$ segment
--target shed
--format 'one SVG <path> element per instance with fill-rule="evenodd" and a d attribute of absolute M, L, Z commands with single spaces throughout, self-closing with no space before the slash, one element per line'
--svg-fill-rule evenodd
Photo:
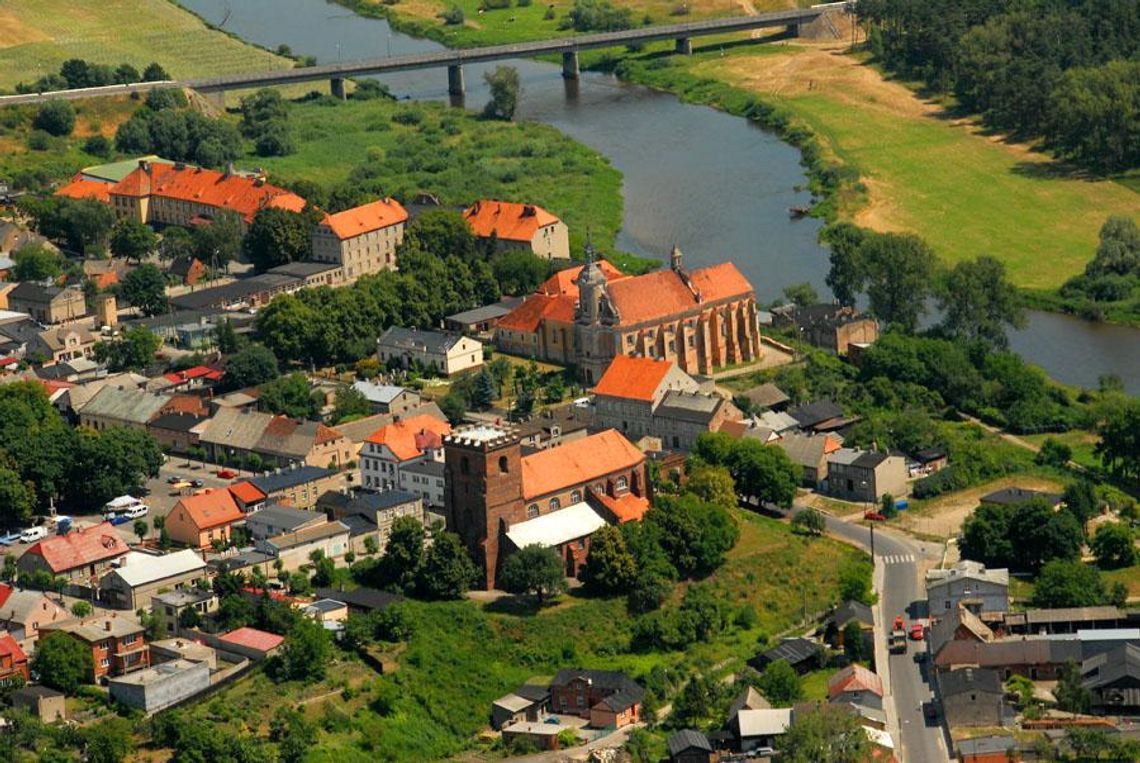
<path fill-rule="evenodd" d="M 63 720 L 67 719 L 67 713 L 64 694 L 44 686 L 27 686 L 11 691 L 9 697 L 13 707 L 23 709 L 47 723 Z"/>
<path fill-rule="evenodd" d="M 768 665 L 779 660 L 784 660 L 799 673 L 805 673 L 817 667 L 821 650 L 820 644 L 808 639 L 800 637 L 787 639 L 776 646 L 752 658 L 747 664 L 759 671 L 763 671 Z"/>
<path fill-rule="evenodd" d="M 669 737 L 666 744 L 671 763 L 709 763 L 715 759 L 715 753 L 708 739 L 703 733 L 690 729 L 684 729 Z"/>

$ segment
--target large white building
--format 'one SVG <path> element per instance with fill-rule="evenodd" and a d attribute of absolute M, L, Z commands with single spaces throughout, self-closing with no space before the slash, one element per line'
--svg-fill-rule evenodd
<path fill-rule="evenodd" d="M 973 612 L 1007 612 L 1009 607 L 1008 591 L 1009 583 L 1009 571 L 1005 569 L 987 569 L 982 563 L 963 559 L 950 569 L 929 571 L 926 578 L 927 588 L 928 612 L 931 617 L 940 617 L 946 613 L 956 611 L 960 602 Z"/>
<path fill-rule="evenodd" d="M 363 275 L 397 268 L 396 249 L 403 239 L 409 214 L 399 202 L 389 198 L 325 216 L 312 233 L 312 257 L 314 261 L 341 265 L 346 283 L 354 281 Z"/>
<path fill-rule="evenodd" d="M 417 363 L 421 368 L 446 376 L 481 367 L 483 363 L 483 344 L 472 337 L 457 334 L 392 326 L 377 339 L 377 355 L 381 364 L 396 363 L 407 369 Z"/>
<path fill-rule="evenodd" d="M 409 478 L 402 477 L 401 471 L 405 467 L 425 461 L 443 462 L 443 437 L 450 433 L 451 428 L 448 422 L 427 414 L 423 414 L 404 419 L 400 418 L 378 429 L 365 440 L 360 452 L 361 485 L 367 490 L 407 490 L 422 495 L 430 502 L 434 496 L 425 495 L 419 484 L 410 482 Z"/>

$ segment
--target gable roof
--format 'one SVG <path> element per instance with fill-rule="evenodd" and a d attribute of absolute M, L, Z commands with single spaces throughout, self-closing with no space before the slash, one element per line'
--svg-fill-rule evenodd
<path fill-rule="evenodd" d="M 769 408 L 773 406 L 782 404 L 790 401 L 790 397 L 779 388 L 776 384 L 769 382 L 751 388 L 740 394 L 754 405 L 763 408 Z"/>
<path fill-rule="evenodd" d="M 775 709 L 747 709 L 738 711 L 735 717 L 737 727 L 742 738 L 775 736 L 785 733 L 792 720 L 793 708 L 779 708 Z"/>
<path fill-rule="evenodd" d="M 963 665 L 1000 668 L 1023 665 L 1058 665 L 1068 661 L 1081 659 L 1081 643 L 1077 640 L 1060 640 L 1044 638 L 1024 638 L 1019 638 L 986 642 L 960 640 L 947 642 L 935 656 L 935 664 L 940 667 Z"/>
<path fill-rule="evenodd" d="M 318 597 L 342 602 L 354 608 L 365 610 L 374 610 L 383 609 L 402 600 L 401 596 L 374 588 L 362 587 L 347 591 L 343 591 L 331 588 L 320 588 L 315 592 Z"/>
<path fill-rule="evenodd" d="M 843 416 L 843 408 L 831 400 L 825 399 L 803 405 L 792 409 L 787 412 L 802 428 L 808 428 L 825 421 Z"/>
<path fill-rule="evenodd" d="M 870 607 L 856 600 L 848 599 L 839 605 L 834 612 L 828 619 L 840 628 L 853 621 L 869 626 L 873 625 L 873 614 Z"/>
<path fill-rule="evenodd" d="M 242 481 L 231 485 L 227 488 L 235 498 L 243 504 L 248 505 L 254 504 L 263 501 L 267 498 L 266 494 L 257 487 L 248 481 Z"/>
<path fill-rule="evenodd" d="M 314 447 L 341 439 L 343 435 L 335 429 L 318 422 L 306 420 L 298 420 L 279 415 L 274 417 L 266 426 L 255 447 L 259 451 L 275 455 L 294 457 L 302 461 Z"/>
<path fill-rule="evenodd" d="M 480 344 L 477 340 L 458 333 L 392 326 L 383 332 L 378 340 L 378 345 L 397 348 L 403 350 L 441 354 L 446 354 L 457 343 L 465 339 Z"/>
<path fill-rule="evenodd" d="M 345 523 L 336 520 L 332 521 L 326 521 L 320 524 L 280 534 L 267 539 L 265 543 L 279 551 L 304 545 L 315 541 L 342 535 L 350 535 L 350 528 Z"/>
<path fill-rule="evenodd" d="M 157 415 L 168 401 L 167 397 L 137 389 L 105 385 L 80 409 L 81 416 L 95 416 L 140 424 L 145 424 Z"/>
<path fill-rule="evenodd" d="M 6 656 L 11 658 L 12 663 L 15 664 L 27 662 L 27 656 L 13 636 L 5 632 L 0 635 L 0 657 Z"/>
<path fill-rule="evenodd" d="M 675 270 L 667 269 L 609 282 L 606 289 L 611 302 L 618 311 L 621 326 L 649 321 L 664 316 L 687 312 L 698 306 L 735 297 L 743 298 L 753 293 L 752 286 L 732 262 L 727 262 L 694 270 L 688 273 L 689 284 Z"/>
<path fill-rule="evenodd" d="M 0 623 L 9 622 L 25 624 L 33 614 L 50 610 L 53 614 L 52 619 L 66 620 L 72 615 L 42 592 L 30 590 L 19 590 L 0 583 Z"/>
<path fill-rule="evenodd" d="M 820 645 L 808 639 L 800 637 L 786 639 L 777 645 L 761 653 L 762 662 L 769 663 L 784 660 L 793 666 L 810 659 L 814 659 L 821 650 Z"/>
<path fill-rule="evenodd" d="M 856 663 L 852 663 L 828 679 L 828 690 L 829 698 L 833 699 L 839 695 L 847 692 L 868 691 L 880 697 L 883 695 L 883 687 L 881 678 L 875 673 Z"/>
<path fill-rule="evenodd" d="M 589 683 L 596 689 L 602 692 L 627 692 L 644 694 L 644 689 L 624 672 L 618 671 L 571 668 L 559 670 L 551 682 L 551 688 L 565 686 L 575 679 L 582 679 Z"/>
<path fill-rule="evenodd" d="M 322 479 L 335 474 L 334 470 L 306 465 L 295 468 L 284 469 L 279 472 L 250 478 L 248 481 L 267 496 L 300 485 Z"/>
<path fill-rule="evenodd" d="M 128 549 L 125 543 L 108 521 L 89 528 L 73 530 L 65 535 L 56 535 L 37 542 L 28 549 L 26 554 L 41 556 L 49 568 L 55 573 L 59 573 L 125 555 Z"/>
<path fill-rule="evenodd" d="M 159 556 L 133 551 L 126 554 L 113 574 L 117 575 L 129 586 L 133 588 L 162 580 L 168 578 L 206 569 L 206 563 L 198 553 L 190 548 L 176 552 Z"/>
<path fill-rule="evenodd" d="M 180 506 L 184 509 L 197 529 L 203 530 L 230 524 L 245 517 L 229 490 L 222 488 L 212 489 L 208 488 L 200 493 L 182 498 L 175 506 L 175 510 Z"/>
<path fill-rule="evenodd" d="M 92 199 L 109 204 L 111 183 L 91 179 L 83 177 L 82 173 L 77 173 L 70 181 L 55 192 L 55 196 L 77 199 Z"/>
<path fill-rule="evenodd" d="M 422 414 L 397 421 L 380 428 L 367 438 L 366 442 L 386 446 L 401 461 L 419 457 L 422 453 L 424 443 L 436 447 L 433 441 L 425 443 L 422 436 L 418 443 L 416 437 L 428 432 L 440 439 L 451 432 L 451 425 L 447 422 L 426 414 Z"/>
<path fill-rule="evenodd" d="M 400 397 L 408 389 L 395 385 L 385 385 L 363 380 L 359 380 L 353 383 L 352 388 L 360 393 L 371 403 L 388 404 Z"/>
<path fill-rule="evenodd" d="M 644 401 L 651 401 L 674 365 L 671 361 L 621 355 L 616 355 L 593 390 L 593 394 Z"/>
<path fill-rule="evenodd" d="M 655 412 L 655 416 L 662 418 L 699 424 L 708 426 L 721 408 L 727 404 L 726 399 L 717 394 L 710 394 L 694 391 L 668 390 Z"/>
<path fill-rule="evenodd" d="M 274 417 L 270 414 L 240 408 L 220 407 L 200 436 L 201 442 L 214 443 L 238 450 L 254 450 L 266 429 Z"/>
<path fill-rule="evenodd" d="M 1104 653 L 1085 660 L 1082 664 L 1083 686 L 1090 689 L 1094 689 L 1110 685 L 1125 677 L 1140 682 L 1140 646 L 1132 643 L 1125 642 Z"/>
<path fill-rule="evenodd" d="M 408 219 L 408 212 L 399 202 L 390 198 L 386 198 L 332 214 L 327 214 L 322 221 L 341 241 L 404 222 Z"/>
<path fill-rule="evenodd" d="M 464 211 L 463 216 L 470 226 L 475 236 L 485 238 L 493 235 L 502 240 L 531 242 L 538 229 L 560 222 L 559 218 L 538 205 L 490 200 L 480 200 Z"/>
<path fill-rule="evenodd" d="M 301 213 L 306 204 L 303 198 L 282 188 L 265 183 L 263 179 L 242 174 L 231 174 L 191 166 L 148 163 L 146 167 L 139 166 L 108 190 L 111 195 L 134 197 L 155 196 L 221 208 L 237 213 L 249 224 L 260 207 L 273 207 Z"/>
<path fill-rule="evenodd" d="M 979 499 L 981 503 L 985 503 L 1001 505 L 1017 505 L 1033 499 L 1041 499 L 1054 506 L 1062 502 L 1063 496 L 1058 494 L 1017 487 L 1015 486 L 1002 489 L 983 496 Z"/>
<path fill-rule="evenodd" d="M 747 686 L 734 700 L 730 706 L 727 715 L 730 718 L 742 709 L 770 709 L 771 706 L 767 699 L 751 686 Z"/>
<path fill-rule="evenodd" d="M 556 492 L 568 486 L 587 483 L 604 475 L 635 467 L 645 460 L 645 455 L 616 430 L 611 429 L 541 451 L 521 458 L 523 497 L 527 500 Z"/>
<path fill-rule="evenodd" d="M 279 532 L 288 532 L 308 525 L 316 520 L 324 522 L 326 518 L 323 513 L 279 505 L 271 505 L 251 514 L 247 519 L 247 525 L 254 524 L 268 525 L 274 528 L 280 528 Z M 256 489 L 250 484 L 250 488 Z"/>
<path fill-rule="evenodd" d="M 967 579 L 987 582 L 995 585 L 1008 587 L 1009 581 L 1009 570 L 1004 568 L 996 569 L 987 569 L 984 564 L 970 560 L 961 560 L 951 568 L 942 570 L 929 570 L 926 575 L 926 583 L 928 594 L 934 589 L 947 585 L 956 580 L 963 580 Z"/>
<path fill-rule="evenodd" d="M 641 520 L 650 507 L 648 499 L 629 492 L 615 498 L 605 493 L 595 495 L 605 508 L 610 511 L 619 523 Z"/>
<path fill-rule="evenodd" d="M 943 697 L 950 697 L 965 693 L 983 692 L 1000 695 L 1004 693 L 1001 677 L 998 670 L 970 667 L 964 667 L 953 670 L 943 671 L 938 674 L 938 682 L 939 694 Z"/>
<path fill-rule="evenodd" d="M 708 753 L 713 751 L 708 739 L 703 733 L 690 729 L 684 729 L 669 737 L 667 741 L 667 748 L 671 757 L 674 758 L 688 750 L 697 750 Z"/>

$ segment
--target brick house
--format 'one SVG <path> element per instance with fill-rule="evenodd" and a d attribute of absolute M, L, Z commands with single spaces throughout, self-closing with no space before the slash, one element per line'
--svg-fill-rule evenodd
<path fill-rule="evenodd" d="M 27 655 L 13 636 L 7 633 L 0 633 L 0 686 L 5 686 L 18 676 L 25 682 L 30 679 Z"/>
<path fill-rule="evenodd" d="M 232 524 L 243 519 L 244 515 L 229 491 L 225 489 L 207 489 L 197 494 L 183 498 L 177 502 L 166 519 L 165 528 L 174 542 L 198 549 L 210 548 L 216 540 L 228 546 L 230 540 Z"/>
<path fill-rule="evenodd" d="M 73 530 L 65 535 L 52 536 L 33 544 L 17 561 L 17 570 L 22 573 L 33 574 L 38 571 L 45 571 L 56 577 L 66 578 L 70 583 L 95 585 L 100 577 L 128 552 L 127 545 L 108 521 L 92 527 Z"/>
<path fill-rule="evenodd" d="M 6 631 L 19 642 L 21 647 L 27 652 L 32 652 L 41 627 L 52 622 L 67 620 L 72 617 L 69 612 L 43 593 L 31 590 L 18 590 L 0 583 L 0 631 Z"/>
<path fill-rule="evenodd" d="M 882 710 L 883 700 L 883 686 L 881 678 L 875 673 L 860 665 L 852 663 L 828 679 L 828 693 L 829 703 L 850 703 Z"/>
<path fill-rule="evenodd" d="M 181 284 L 194 287 L 206 274 L 206 266 L 194 256 L 181 256 L 174 260 L 168 271 L 170 275 L 178 279 Z"/>
<path fill-rule="evenodd" d="M 851 345 L 867 345 L 876 341 L 879 335 L 879 324 L 874 318 L 857 310 L 853 307 L 834 304 L 818 304 L 806 306 L 790 305 L 773 310 L 773 323 L 777 326 L 794 326 L 800 339 L 812 345 L 824 348 L 841 356 L 847 355 Z"/>
<path fill-rule="evenodd" d="M 558 672 L 550 686 L 550 705 L 553 712 L 581 717 L 590 719 L 590 726 L 597 728 L 622 728 L 639 720 L 641 702 L 644 696 L 644 689 L 625 674 L 617 671 L 563 669 Z"/>
<path fill-rule="evenodd" d="M 423 414 L 407 418 L 398 417 L 391 423 L 379 428 L 366 439 L 360 451 L 360 483 L 365 489 L 380 490 L 400 489 L 400 468 L 423 461 L 437 461 L 442 459 L 443 438 L 451 432 L 451 426 L 447 421 L 428 414 Z"/>
<path fill-rule="evenodd" d="M 145 640 L 145 629 L 141 624 L 131 618 L 115 613 L 108 616 L 95 616 L 66 621 L 48 626 L 44 631 L 57 631 L 65 633 L 87 645 L 91 649 L 94 669 L 93 681 L 97 682 L 105 676 L 118 676 L 150 666 L 149 650 Z"/>

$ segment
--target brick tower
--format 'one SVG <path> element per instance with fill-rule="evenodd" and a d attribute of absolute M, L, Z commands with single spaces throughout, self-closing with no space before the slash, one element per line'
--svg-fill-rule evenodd
<path fill-rule="evenodd" d="M 527 520 L 523 500 L 521 449 L 518 436 L 512 430 L 486 425 L 476 425 L 456 430 L 444 439 L 447 520 L 449 529 L 459 535 L 477 563 L 484 571 L 484 585 L 487 590 L 494 589 L 501 538 L 512 523 Z"/>

